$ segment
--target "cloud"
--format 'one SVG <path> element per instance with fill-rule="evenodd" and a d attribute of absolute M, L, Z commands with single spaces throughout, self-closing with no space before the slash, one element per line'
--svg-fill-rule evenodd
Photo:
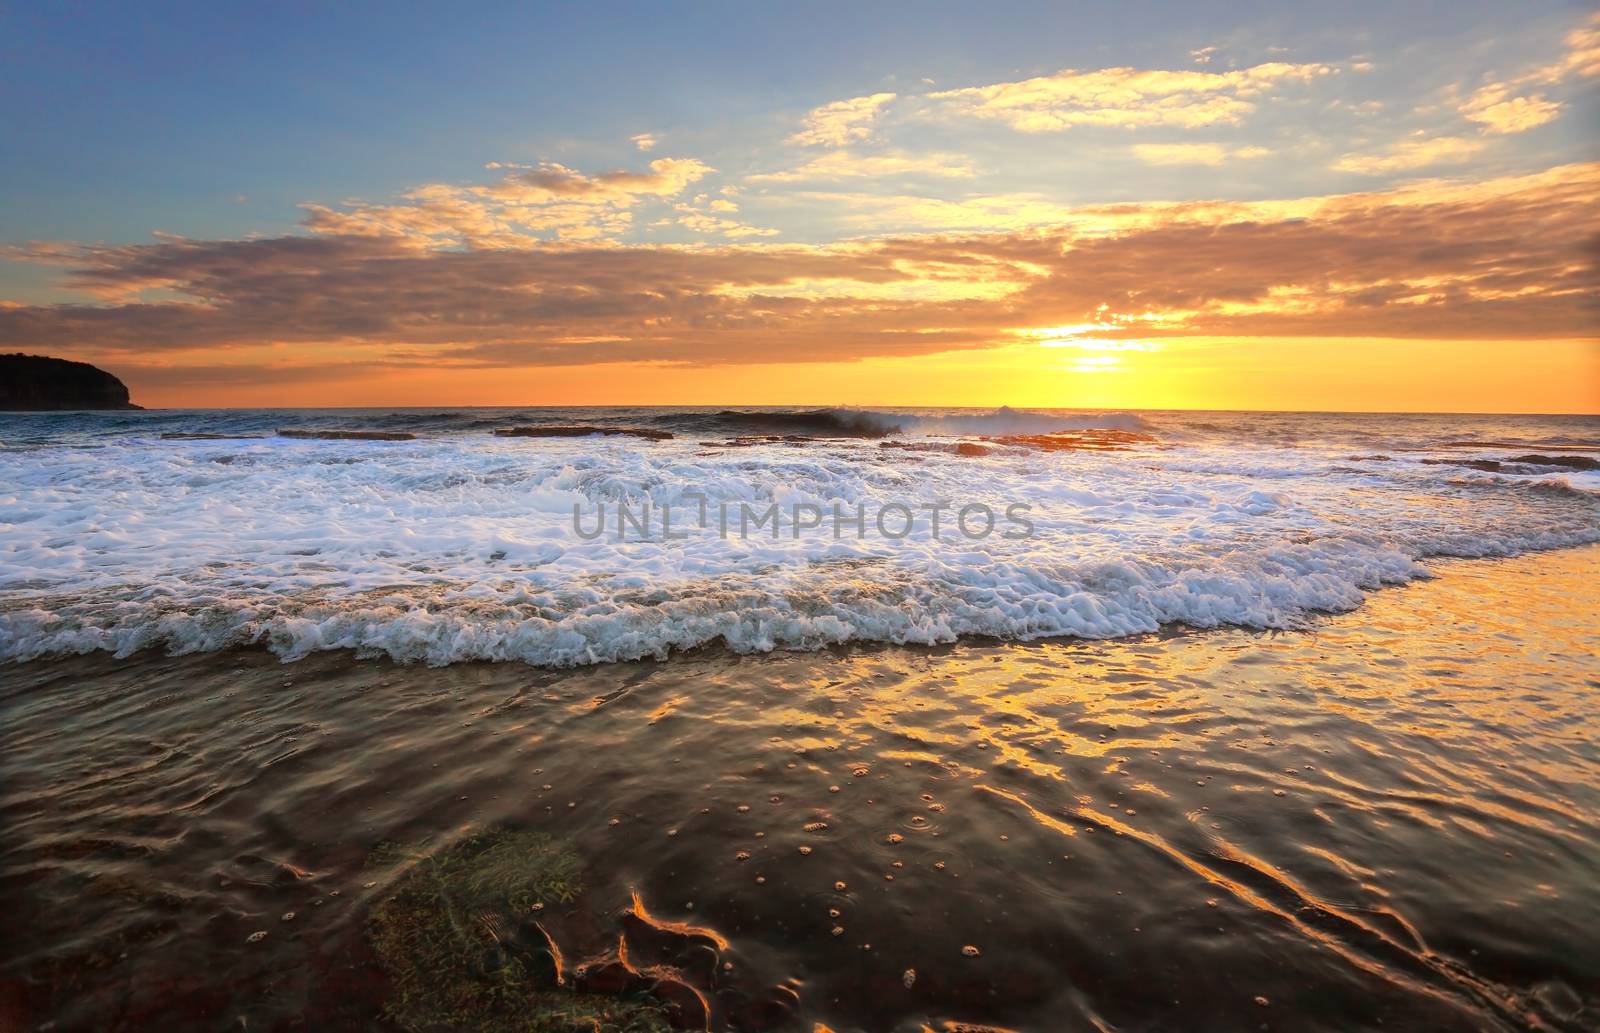
<path fill-rule="evenodd" d="M 641 133 L 630 137 L 631 142 L 634 143 L 638 150 L 642 152 L 651 150 L 659 143 L 659 139 L 655 134 L 649 133 Z"/>
<path fill-rule="evenodd" d="M 974 194 L 958 198 L 931 197 L 914 194 L 888 194 L 842 190 L 809 190 L 774 199 L 768 203 L 794 203 L 812 205 L 822 212 L 833 208 L 844 223 L 859 232 L 880 232 L 891 230 L 906 232 L 931 231 L 1014 230 L 1062 223 L 1071 218 L 1075 209 L 1037 193 Z"/>
<path fill-rule="evenodd" d="M 553 162 L 545 162 L 533 167 L 516 168 L 494 185 L 470 188 L 471 193 L 527 204 L 538 204 L 561 199 L 594 200 L 623 205 L 640 196 L 665 197 L 675 195 L 713 170 L 702 162 L 692 159 L 660 158 L 649 163 L 650 171 L 645 173 L 620 170 L 589 176 Z"/>
<path fill-rule="evenodd" d="M 803 121 L 804 128 L 790 137 L 790 142 L 808 146 L 819 145 L 837 147 L 869 139 L 872 135 L 873 124 L 882 109 L 897 96 L 891 92 L 883 92 L 834 102 L 817 108 L 806 115 Z"/>
<path fill-rule="evenodd" d="M 1153 143 L 1134 145 L 1132 149 L 1136 157 L 1151 165 L 1198 165 L 1218 166 L 1229 160 L 1249 160 L 1267 156 L 1271 152 L 1264 147 L 1252 146 L 1232 148 L 1216 143 Z"/>
<path fill-rule="evenodd" d="M 725 216 L 739 211 L 737 205 L 722 199 L 708 199 L 706 195 L 698 195 L 691 203 L 674 205 L 679 214 L 672 222 L 706 236 L 719 236 L 734 240 L 755 237 L 767 237 L 777 235 L 779 231 L 775 229 L 750 225 Z"/>
<path fill-rule="evenodd" d="M 751 244 L 693 247 L 550 244 L 518 249 L 424 249 L 396 235 L 310 235 L 211 241 L 164 238 L 142 245 L 34 245 L 6 255 L 66 267 L 66 285 L 117 303 L 0 306 L 0 348 L 128 358 L 170 369 L 233 370 L 251 357 L 299 378 L 320 360 L 342 377 L 352 365 L 541 366 L 604 362 L 735 363 L 826 361 L 1013 345 L 1021 329 L 1079 327 L 1092 340 L 1153 342 L 1181 337 L 1353 337 L 1520 340 L 1594 338 L 1597 312 L 1592 213 L 1600 195 L 1600 162 L 1480 183 L 1431 180 L 1388 191 L 1273 201 L 1109 205 L 1072 211 L 1053 226 L 995 232 L 892 236 L 828 246 Z M 160 300 L 126 300 L 128 293 L 160 284 Z"/>
<path fill-rule="evenodd" d="M 1560 102 L 1550 99 L 1543 89 L 1556 86 L 1572 78 L 1592 78 L 1600 75 L 1600 14 L 1595 14 L 1567 33 L 1563 41 L 1566 50 L 1555 62 L 1538 67 L 1503 81 L 1492 81 L 1475 90 L 1460 107 L 1461 114 L 1491 133 L 1515 134 L 1546 124 L 1558 117 L 1563 107 Z"/>
<path fill-rule="evenodd" d="M 649 163 L 649 172 L 615 171 L 590 176 L 559 164 L 546 162 L 532 167 L 492 162 L 488 168 L 503 174 L 494 183 L 472 186 L 428 183 L 387 202 L 351 201 L 337 207 L 306 203 L 304 224 L 314 232 L 326 234 L 400 237 L 420 247 L 467 246 L 477 248 L 528 247 L 550 237 L 568 241 L 606 239 L 626 231 L 633 223 L 630 208 L 649 201 L 674 197 L 714 170 L 696 159 L 661 158 Z"/>
<path fill-rule="evenodd" d="M 1217 47 L 1213 46 L 1207 46 L 1201 48 L 1193 49 L 1189 52 L 1191 59 L 1198 64 L 1208 64 L 1217 51 Z"/>
<path fill-rule="evenodd" d="M 1556 64 L 1542 71 L 1543 76 L 1551 81 L 1557 81 L 1574 75 L 1585 78 L 1600 76 L 1600 12 L 1592 14 L 1564 36 L 1566 51 Z"/>
<path fill-rule="evenodd" d="M 962 155 L 940 152 L 918 154 L 896 151 L 870 155 L 861 155 L 843 149 L 826 153 L 795 168 L 778 172 L 754 174 L 745 178 L 751 182 L 794 182 L 917 175 L 950 178 L 971 178 L 977 173 Z"/>
<path fill-rule="evenodd" d="M 1463 115 L 1470 120 L 1481 124 L 1490 132 L 1502 134 L 1520 133 L 1552 121 L 1559 115 L 1563 105 L 1537 93 L 1525 96 L 1512 96 L 1512 85 L 1496 83 L 1481 88 L 1473 93 L 1461 110 Z"/>
<path fill-rule="evenodd" d="M 1429 137 L 1419 132 L 1396 143 L 1378 154 L 1346 154 L 1333 166 L 1334 170 L 1367 174 L 1378 174 L 1419 169 L 1440 164 L 1459 164 L 1473 157 L 1486 146 L 1483 140 L 1465 137 Z"/>
<path fill-rule="evenodd" d="M 1162 126 L 1188 128 L 1238 123 L 1253 110 L 1260 99 L 1281 85 L 1307 82 L 1336 71 L 1325 64 L 1291 64 L 1274 62 L 1227 72 L 1145 70 L 1123 67 L 1091 71 L 1063 70 L 1050 76 L 928 94 L 929 98 L 942 104 L 946 115 L 999 120 L 1022 132 L 1038 133 L 1064 131 L 1075 126 L 1108 126 L 1134 128 Z"/>

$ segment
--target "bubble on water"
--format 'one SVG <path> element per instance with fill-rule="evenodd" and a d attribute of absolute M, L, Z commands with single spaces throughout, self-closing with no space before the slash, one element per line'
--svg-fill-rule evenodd
<path fill-rule="evenodd" d="M 937 870 L 944 870 L 946 866 L 946 861 L 940 860 L 935 862 L 934 867 Z"/>
<path fill-rule="evenodd" d="M 837 793 L 841 791 L 841 787 L 838 785 L 830 785 L 827 790 L 831 793 Z"/>
<path fill-rule="evenodd" d="M 296 912 L 292 911 L 287 911 L 281 915 L 280 921 L 287 922 L 294 920 L 296 916 Z"/>
<path fill-rule="evenodd" d="M 671 829 L 667 830 L 666 835 L 669 837 L 676 837 L 679 831 L 676 827 Z"/>
<path fill-rule="evenodd" d="M 904 862 L 899 860 L 892 861 L 892 867 L 897 868 L 904 868 Z"/>
<path fill-rule="evenodd" d="M 932 801 L 934 799 L 932 795 L 928 793 L 924 793 L 919 795 L 923 801 L 928 802 Z"/>
<path fill-rule="evenodd" d="M 542 911 L 546 905 L 542 902 L 535 902 L 530 905 L 530 909 L 534 911 Z"/>
<path fill-rule="evenodd" d="M 1268 998 L 1264 996 L 1258 995 L 1253 998 L 1255 1003 L 1260 1006 L 1266 1006 L 1270 1003 Z"/>
<path fill-rule="evenodd" d="M 890 844 L 897 844 L 903 841 L 904 837 L 898 833 L 890 833 L 886 838 L 886 842 Z"/>
<path fill-rule="evenodd" d="M 830 908 L 828 912 L 830 917 L 836 919 L 840 916 L 841 912 L 838 908 Z"/>
<path fill-rule="evenodd" d="M 804 831 L 811 832 L 825 831 L 828 827 L 827 823 L 820 821 L 815 821 L 805 824 L 803 827 Z"/>
<path fill-rule="evenodd" d="M 907 968 L 902 975 L 902 982 L 905 988 L 909 990 L 914 986 L 916 979 L 916 971 L 912 968 Z"/>
<path fill-rule="evenodd" d="M 803 855 L 808 855 L 812 853 L 812 848 L 807 845 L 802 845 L 798 848 L 798 852 Z"/>
<path fill-rule="evenodd" d="M 930 822 L 924 816 L 918 815 L 913 815 L 908 821 L 909 825 L 915 828 L 922 828 L 927 826 Z"/>
<path fill-rule="evenodd" d="M 865 777 L 870 773 L 870 769 L 863 765 L 861 766 L 852 767 L 852 775 L 857 778 Z"/>
<path fill-rule="evenodd" d="M 736 860 L 741 862 L 749 860 L 752 855 L 749 851 L 739 851 L 736 855 Z"/>
<path fill-rule="evenodd" d="M 1131 816 L 1138 814 L 1135 809 L 1130 807 L 1125 809 L 1124 812 L 1126 815 Z"/>
<path fill-rule="evenodd" d="M 936 812 L 941 812 L 945 809 L 945 805 L 943 803 L 935 802 L 930 804 L 928 810 Z"/>
<path fill-rule="evenodd" d="M 758 875 L 754 881 L 758 884 L 764 884 L 766 880 L 764 876 L 760 876 Z"/>
<path fill-rule="evenodd" d="M 1273 795 L 1277 797 L 1282 797 L 1286 796 L 1286 791 L 1282 789 L 1273 789 Z"/>
<path fill-rule="evenodd" d="M 259 942 L 268 936 L 268 930 L 259 930 L 250 934 L 247 938 L 247 943 L 254 943 Z"/>
<path fill-rule="evenodd" d="M 614 827 L 620 825 L 620 818 L 613 817 L 608 820 L 608 825 Z"/>
<path fill-rule="evenodd" d="M 970 945 L 964 945 L 961 949 L 962 954 L 967 957 L 978 957 L 981 953 L 980 949 L 976 946 Z"/>
<path fill-rule="evenodd" d="M 746 813 L 750 810 L 750 806 L 746 804 L 738 805 L 736 809 L 738 813 Z"/>
<path fill-rule="evenodd" d="M 549 791 L 553 789 L 553 786 L 550 784 L 542 784 L 541 789 L 545 791 Z"/>
<path fill-rule="evenodd" d="M 842 881 L 836 881 L 834 885 L 834 889 L 841 892 L 846 889 L 846 882 Z"/>

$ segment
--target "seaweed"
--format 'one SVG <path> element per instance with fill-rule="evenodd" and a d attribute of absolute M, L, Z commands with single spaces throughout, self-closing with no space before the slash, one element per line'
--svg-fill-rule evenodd
<path fill-rule="evenodd" d="M 487 829 L 433 851 L 385 843 L 373 852 L 372 863 L 404 868 L 390 895 L 375 909 L 369 927 L 371 942 L 393 985 L 384 1010 L 395 1023 L 413 1033 L 454 1030 L 472 1033 L 657 1033 L 668 1028 L 661 1006 L 651 1000 L 578 993 L 566 988 L 559 949 L 541 925 L 530 917 L 536 904 L 573 901 L 581 891 L 582 861 L 569 848 L 544 834 Z"/>

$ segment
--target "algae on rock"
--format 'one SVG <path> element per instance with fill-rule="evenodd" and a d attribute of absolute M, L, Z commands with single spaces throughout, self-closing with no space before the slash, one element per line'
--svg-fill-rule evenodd
<path fill-rule="evenodd" d="M 564 987 L 560 951 L 533 915 L 534 904 L 571 902 L 581 890 L 582 861 L 569 848 L 543 834 L 502 830 L 477 832 L 438 850 L 418 850 L 385 843 L 372 853 L 374 865 L 405 867 L 388 898 L 375 909 L 370 926 L 371 941 L 394 986 L 385 1008 L 395 1022 L 414 1033 L 456 1029 L 476 1033 L 555 1033 L 578 1029 L 591 1033 L 656 1033 L 667 1028 L 660 1005 L 648 1000 L 575 993 Z"/>

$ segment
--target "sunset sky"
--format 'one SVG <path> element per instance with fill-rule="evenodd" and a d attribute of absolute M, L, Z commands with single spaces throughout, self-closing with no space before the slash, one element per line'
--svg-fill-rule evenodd
<path fill-rule="evenodd" d="M 0 349 L 86 359 L 119 374 L 143 405 L 830 404 L 1599 412 L 1600 18 L 1589 4 L 724 4 L 589 7 L 340 5 L 248 14 L 226 5 L 8 5 L 0 14 Z"/>

